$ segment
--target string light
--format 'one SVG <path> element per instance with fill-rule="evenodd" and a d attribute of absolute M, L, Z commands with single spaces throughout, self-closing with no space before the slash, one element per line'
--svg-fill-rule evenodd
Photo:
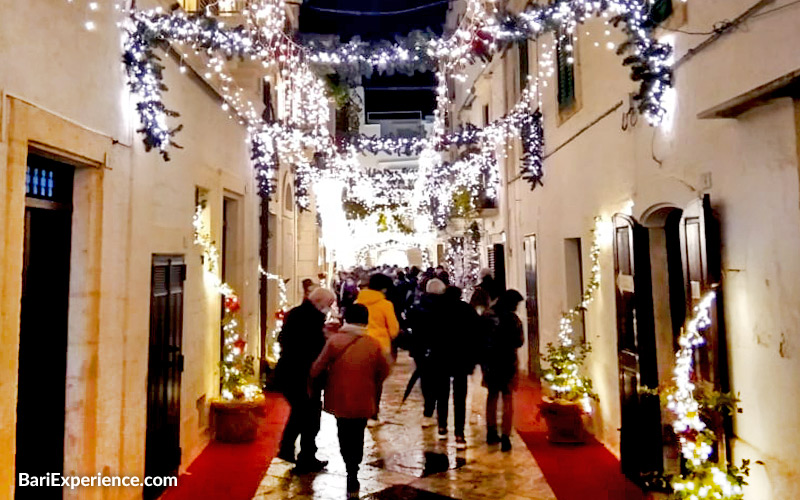
<path fill-rule="evenodd" d="M 205 210 L 203 203 L 197 205 L 193 218 L 194 236 L 194 243 L 200 247 L 202 252 L 206 279 L 210 282 L 214 290 L 223 297 L 224 315 L 222 321 L 223 340 L 221 370 L 221 376 L 222 386 L 221 395 L 224 400 L 245 399 L 252 399 L 261 395 L 261 388 L 251 382 L 255 374 L 251 357 L 245 354 L 246 336 L 241 331 L 241 326 L 238 320 L 238 313 L 241 307 L 239 298 L 232 288 L 219 277 L 219 252 L 210 235 L 210 229 L 205 222 Z"/>
<path fill-rule="evenodd" d="M 406 61 L 410 52 L 399 44 L 369 55 L 358 53 L 352 44 L 339 47 L 346 52 L 312 52 L 288 39 L 282 32 L 283 1 L 255 1 L 248 12 L 248 29 L 225 29 L 203 17 L 188 19 L 179 11 L 168 16 L 158 10 L 132 13 L 134 24 L 146 24 L 160 32 L 158 38 L 175 41 L 211 52 L 222 52 L 228 57 L 236 56 L 263 61 L 265 67 L 280 66 L 280 75 L 291 79 L 280 86 L 288 97 L 284 102 L 297 103 L 283 109 L 286 125 L 307 126 L 313 139 L 301 139 L 303 148 L 296 141 L 275 147 L 283 161 L 296 160 L 299 153 L 312 142 L 325 142 L 327 134 L 327 105 L 320 80 L 307 68 L 317 60 L 335 67 L 346 62 L 366 63 L 371 68 L 385 68 L 394 60 Z M 669 79 L 668 67 L 659 64 L 660 58 L 669 52 L 669 46 L 659 44 L 651 39 L 649 32 L 641 27 L 645 18 L 637 1 L 611 1 L 603 11 L 598 2 L 572 0 L 546 6 L 533 6 L 517 16 L 495 19 L 496 9 L 485 10 L 482 2 L 472 1 L 468 3 L 466 21 L 450 38 L 429 40 L 426 52 L 439 62 L 438 83 L 436 90 L 438 104 L 434 116 L 434 145 L 438 146 L 446 128 L 448 108 L 447 85 L 448 73 L 459 81 L 459 74 L 455 70 L 472 62 L 475 45 L 497 51 L 498 42 L 538 36 L 545 32 L 565 27 L 568 34 L 590 14 L 611 12 L 624 21 L 629 37 L 635 41 L 636 52 L 626 63 L 649 67 L 642 84 L 643 111 L 658 115 L 656 107 L 660 102 L 659 90 Z M 146 83 L 138 84 L 143 118 L 146 145 L 164 152 L 171 144 L 170 138 L 176 130 L 167 129 L 165 117 L 170 115 L 160 102 L 160 93 Z M 277 134 L 276 127 L 264 127 L 250 102 L 244 103 L 239 89 L 224 96 L 251 132 L 264 133 L 285 143 L 286 134 Z M 212 58 L 209 63 L 222 80 L 223 90 L 229 89 L 231 78 L 223 71 L 220 59 Z M 144 70 L 128 72 L 130 77 L 160 79 L 160 71 Z M 306 201 L 305 196 L 297 196 L 298 202 Z M 415 49 L 422 45 L 417 39 Z"/>
<path fill-rule="evenodd" d="M 679 440 L 682 455 L 686 460 L 688 473 L 673 478 L 672 487 L 679 498 L 709 498 L 727 500 L 738 500 L 744 498 L 740 479 L 727 471 L 723 471 L 709 460 L 714 449 L 715 435 L 709 430 L 701 418 L 701 406 L 695 397 L 695 385 L 692 381 L 693 363 L 696 349 L 706 344 L 702 333 L 712 327 L 711 311 L 716 298 L 715 292 L 711 291 L 704 295 L 694 309 L 694 315 L 683 330 L 678 340 L 679 347 L 673 372 L 674 390 L 667 395 L 667 407 L 674 415 L 672 426 Z"/>
<path fill-rule="evenodd" d="M 275 323 L 266 340 L 267 360 L 274 366 L 280 358 L 281 350 L 278 338 L 283 327 L 286 315 L 289 311 L 290 307 L 286 285 L 286 280 L 277 275 L 265 271 L 261 265 L 259 265 L 259 273 L 268 280 L 276 281 L 278 285 L 279 305 L 278 309 L 275 314 Z"/>

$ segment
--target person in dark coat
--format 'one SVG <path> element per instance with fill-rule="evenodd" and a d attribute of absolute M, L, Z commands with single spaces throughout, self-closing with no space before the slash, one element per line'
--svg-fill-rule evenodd
<path fill-rule="evenodd" d="M 501 290 L 498 283 L 494 278 L 491 269 L 485 268 L 480 271 L 480 283 L 476 286 L 476 290 L 482 290 L 489 296 L 490 302 L 494 302 L 504 290 Z"/>
<path fill-rule="evenodd" d="M 430 357 L 432 345 L 438 333 L 445 330 L 449 327 L 444 308 L 444 294 L 446 287 L 440 280 L 433 278 L 426 283 L 426 291 L 421 297 L 419 303 L 410 311 L 409 322 L 412 330 L 410 354 L 415 361 L 420 378 L 424 402 L 422 426 L 428 427 L 436 424 L 433 416 L 436 406 L 436 373 L 432 366 Z"/>
<path fill-rule="evenodd" d="M 309 394 L 308 383 L 311 366 L 326 344 L 323 330 L 326 316 L 335 300 L 334 294 L 329 290 L 322 288 L 317 288 L 310 293 L 309 298 L 298 306 L 289 311 L 278 339 L 281 347 L 281 356 L 276 367 L 277 383 L 292 408 L 281 441 L 278 457 L 286 461 L 295 462 L 295 442 L 299 434 L 301 438 L 300 452 L 297 457 L 295 471 L 299 473 L 317 471 L 321 470 L 327 463 L 316 458 L 317 447 L 315 440 L 320 427 L 321 405 L 321 392 L 316 390 Z"/>
<path fill-rule="evenodd" d="M 488 394 L 486 407 L 487 437 L 487 444 L 501 443 L 501 449 L 508 452 L 511 448 L 510 437 L 513 419 L 513 389 L 517 379 L 518 366 L 517 349 L 523 346 L 524 340 L 522 324 L 515 311 L 524 298 L 515 290 L 511 289 L 502 293 L 493 307 L 484 314 L 486 327 L 485 356 L 482 364 L 483 384 L 488 388 Z M 502 393 L 502 436 L 498 436 L 497 427 L 497 414 L 498 398 Z"/>
<path fill-rule="evenodd" d="M 467 387 L 468 375 L 472 373 L 476 364 L 478 337 L 479 317 L 474 308 L 462 300 L 462 289 L 452 285 L 445 290 L 443 304 L 443 316 L 448 324 L 438 332 L 433 332 L 434 340 L 431 347 L 430 362 L 436 387 L 436 402 L 439 438 L 446 440 L 451 381 L 453 389 L 454 431 L 457 449 L 466 449 L 465 431 Z"/>
<path fill-rule="evenodd" d="M 364 434 L 368 418 L 377 413 L 379 400 L 377 396 L 378 390 L 389 373 L 389 362 L 379 342 L 367 333 L 369 312 L 365 305 L 355 304 L 347 309 L 344 319 L 345 323 L 327 342 L 322 352 L 312 366 L 311 379 L 324 378 L 324 410 L 336 416 L 341 455 L 346 465 L 348 497 L 356 497 L 360 487 L 357 477 L 360 464 L 363 458 Z"/>

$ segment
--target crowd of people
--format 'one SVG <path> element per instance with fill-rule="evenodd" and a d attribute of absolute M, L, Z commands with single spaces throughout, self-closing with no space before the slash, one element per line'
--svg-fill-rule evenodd
<path fill-rule="evenodd" d="M 320 472 L 328 463 L 317 458 L 316 436 L 319 431 L 322 408 L 336 417 L 341 454 L 346 465 L 348 493 L 356 495 L 359 489 L 357 475 L 363 455 L 364 433 L 369 420 L 378 420 L 382 388 L 400 349 L 406 349 L 415 362 L 416 369 L 408 385 L 407 395 L 419 379 L 424 400 L 422 427 L 438 426 L 438 439 L 448 439 L 449 407 L 452 393 L 455 443 L 458 449 L 465 449 L 466 404 L 469 375 L 480 365 L 483 385 L 487 388 L 486 442 L 509 452 L 513 409 L 512 391 L 518 371 L 516 350 L 523 345 L 523 328 L 516 311 L 523 298 L 518 291 L 499 289 L 489 270 L 482 271 L 479 282 L 470 293 L 467 302 L 461 288 L 451 285 L 448 273 L 442 268 L 419 269 L 384 266 L 370 269 L 359 268 L 339 274 L 330 289 L 318 287 L 312 280 L 303 283 L 304 301 L 287 314 L 279 339 L 282 354 L 276 369 L 276 382 L 292 408 L 282 439 L 278 457 L 295 464 L 295 473 Z M 501 401 L 502 420 L 498 429 L 498 405 Z M 301 439 L 299 453 L 295 455 L 297 437 Z"/>

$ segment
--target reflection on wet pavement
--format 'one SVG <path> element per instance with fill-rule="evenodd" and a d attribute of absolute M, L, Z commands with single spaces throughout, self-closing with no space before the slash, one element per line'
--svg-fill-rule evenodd
<path fill-rule="evenodd" d="M 467 450 L 456 450 L 451 420 L 448 440 L 437 440 L 436 426 L 421 428 L 422 397 L 418 386 L 407 400 L 402 402 L 403 390 L 413 371 L 413 361 L 402 352 L 385 384 L 379 424 L 367 428 L 364 459 L 359 475 L 361 498 L 381 500 L 428 500 L 461 499 L 556 500 L 554 495 L 525 445 L 516 434 L 512 438 L 513 450 L 509 453 L 500 452 L 497 446 L 490 447 L 485 444 L 484 406 L 486 392 L 480 385 L 480 374 L 471 378 L 468 397 Z M 317 439 L 319 447 L 318 458 L 329 461 L 328 466 L 319 474 L 296 475 L 292 473 L 293 465 L 276 458 L 272 463 L 253 500 L 304 499 L 329 500 L 346 498 L 346 472 L 339 452 L 335 418 L 323 413 L 320 432 Z"/>
<path fill-rule="evenodd" d="M 370 495 L 364 498 L 372 500 L 452 500 L 452 497 L 448 497 L 434 493 L 404 485 L 397 485 Z"/>
<path fill-rule="evenodd" d="M 373 467 L 413 475 L 416 477 L 425 477 L 461 467 L 467 463 L 465 457 L 451 456 L 445 453 L 441 453 L 419 450 L 412 450 L 412 451 L 395 454 L 368 464 Z"/>

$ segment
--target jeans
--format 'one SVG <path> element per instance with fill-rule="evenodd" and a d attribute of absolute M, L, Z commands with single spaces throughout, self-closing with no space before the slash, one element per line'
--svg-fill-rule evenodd
<path fill-rule="evenodd" d="M 437 378 L 437 394 L 436 403 L 439 428 L 446 428 L 448 419 L 449 401 L 451 378 L 453 387 L 454 426 L 456 436 L 464 436 L 466 413 L 467 383 L 467 374 L 450 375 L 444 374 Z"/>
<path fill-rule="evenodd" d="M 314 460 L 317 451 L 316 438 L 320 428 L 321 408 L 321 396 L 320 392 L 314 392 L 311 397 L 299 394 L 293 395 L 289 401 L 291 408 L 290 414 L 281 441 L 280 450 L 288 455 L 294 456 L 295 442 L 299 435 L 301 439 L 300 450 L 298 457 L 298 462 L 309 460 Z"/>
<path fill-rule="evenodd" d="M 497 429 L 497 419 L 498 399 L 502 392 L 502 435 L 509 436 L 511 433 L 513 421 L 513 395 L 510 386 L 499 390 L 489 390 L 486 406 L 487 415 L 486 416 L 487 426 L 490 431 Z"/>
<path fill-rule="evenodd" d="M 340 451 L 346 466 L 347 475 L 354 475 L 358 472 L 360 464 L 363 458 L 364 440 L 364 434 L 367 423 L 367 419 L 363 418 L 337 418 L 338 439 L 340 447 Z"/>

